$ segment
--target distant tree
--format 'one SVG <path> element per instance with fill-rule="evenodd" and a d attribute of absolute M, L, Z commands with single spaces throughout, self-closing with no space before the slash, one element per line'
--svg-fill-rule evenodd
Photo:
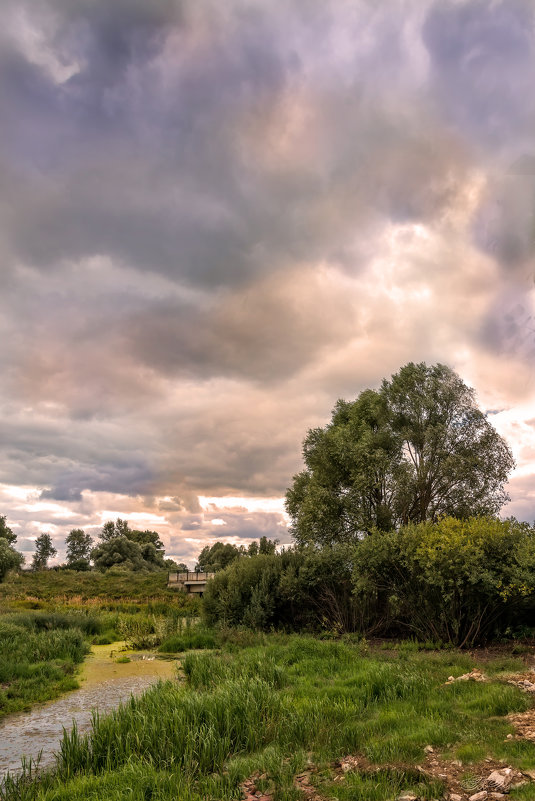
<path fill-rule="evenodd" d="M 408 468 L 402 494 L 397 499 L 400 523 L 434 521 L 445 515 L 466 519 L 471 516 L 496 515 L 509 497 L 503 487 L 515 463 L 510 448 L 477 406 L 474 393 L 452 369 L 440 364 L 429 367 L 423 363 L 409 363 L 388 381 L 383 381 L 381 390 L 390 411 L 393 429 L 402 438 L 403 456 Z"/>
<path fill-rule="evenodd" d="M 0 537 L 0 582 L 4 579 L 8 571 L 20 568 L 24 561 L 23 555 L 14 550 L 8 543 L 7 539 Z"/>
<path fill-rule="evenodd" d="M 127 521 L 117 517 L 116 521 L 107 521 L 103 526 L 99 536 L 104 541 L 108 541 L 117 537 L 126 536 L 130 535 L 130 529 Z"/>
<path fill-rule="evenodd" d="M 36 571 L 45 570 L 47 567 L 48 560 L 56 555 L 57 551 L 52 544 L 52 540 L 50 534 L 44 533 L 37 537 L 35 542 L 36 550 L 33 556 L 32 565 L 32 570 Z"/>
<path fill-rule="evenodd" d="M 184 563 L 181 562 L 179 563 L 170 558 L 165 558 L 164 562 L 167 569 L 172 572 L 188 572 L 189 570 L 188 566 Z"/>
<path fill-rule="evenodd" d="M 17 538 L 11 529 L 7 526 L 6 521 L 6 516 L 0 516 L 0 538 L 6 541 L 9 545 L 13 545 Z"/>
<path fill-rule="evenodd" d="M 152 563 L 147 561 L 143 558 L 141 546 L 137 543 L 124 536 L 118 536 L 110 539 L 99 544 L 92 550 L 91 555 L 95 568 L 100 571 L 105 571 L 113 567 L 120 567 L 125 570 L 130 570 L 134 571 L 147 570 L 151 571 L 158 568 Z"/>
<path fill-rule="evenodd" d="M 88 570 L 90 567 L 90 556 L 93 543 L 92 538 L 81 529 L 72 529 L 66 538 L 67 552 L 67 565 L 70 569 L 79 570 Z"/>
<path fill-rule="evenodd" d="M 143 558 L 147 561 L 152 563 L 156 566 L 162 568 L 166 567 L 164 558 L 165 554 L 164 546 L 157 531 L 143 530 L 133 530 L 127 530 L 126 537 L 132 541 L 138 543 L 141 548 Z"/>
<path fill-rule="evenodd" d="M 258 548 L 258 554 L 272 554 L 276 552 L 276 548 L 279 543 L 279 539 L 271 540 L 266 537 L 267 536 L 262 536 L 259 541 Z"/>
<path fill-rule="evenodd" d="M 259 541 L 252 541 L 246 549 L 244 546 L 237 546 L 229 543 L 217 542 L 211 546 L 205 546 L 199 555 L 195 569 L 204 572 L 217 572 L 224 569 L 238 558 L 243 557 L 253 557 L 259 554 L 265 555 L 275 553 L 277 545 L 279 544 L 279 540 L 270 540 L 266 536 L 262 536 Z"/>
<path fill-rule="evenodd" d="M 236 559 L 243 555 L 244 550 L 232 544 L 218 541 L 211 546 L 205 546 L 199 555 L 195 569 L 202 572 L 216 572 L 225 568 Z"/>

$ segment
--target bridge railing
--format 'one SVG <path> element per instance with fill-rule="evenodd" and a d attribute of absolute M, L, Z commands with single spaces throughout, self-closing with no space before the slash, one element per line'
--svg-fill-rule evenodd
<path fill-rule="evenodd" d="M 207 581 L 216 575 L 212 572 L 200 572 L 193 571 L 189 572 L 170 572 L 168 576 L 168 583 L 185 583 L 195 581 Z"/>

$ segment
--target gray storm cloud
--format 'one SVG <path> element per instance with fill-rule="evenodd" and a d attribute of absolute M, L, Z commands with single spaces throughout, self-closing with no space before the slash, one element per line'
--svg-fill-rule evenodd
<path fill-rule="evenodd" d="M 141 509 L 164 518 L 174 547 L 191 530 L 206 542 L 213 533 L 196 500 L 198 494 L 280 496 L 299 467 L 300 444 L 308 426 L 324 424 L 338 394 L 353 396 L 410 360 L 446 361 L 472 379 L 494 405 L 510 406 L 532 393 L 535 170 L 534 121 L 535 28 L 533 6 L 521 0 L 405 3 L 226 3 L 48 0 L 35 4 L 7 1 L 0 45 L 0 102 L 4 124 L 0 133 L 0 247 L 2 258 L 0 309 L 1 420 L 0 483 L 35 488 L 40 501 L 65 508 L 80 525 L 91 525 L 99 509 Z M 281 520 L 235 512 L 223 533 L 240 538 L 276 529 Z M 46 513 L 13 508 L 22 529 L 34 534 Z"/>

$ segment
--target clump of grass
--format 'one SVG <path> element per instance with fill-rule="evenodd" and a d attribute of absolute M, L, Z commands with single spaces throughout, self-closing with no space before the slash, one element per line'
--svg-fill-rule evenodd
<path fill-rule="evenodd" d="M 325 798 L 335 798 L 339 801 L 353 801 L 358 798 L 368 801 L 387 801 L 396 797 L 403 793 L 413 794 L 422 799 L 435 799 L 444 796 L 444 786 L 443 782 L 426 778 L 416 770 L 403 770 L 388 769 L 372 771 L 348 773 L 343 783 L 326 780 L 317 782 L 322 794 Z"/>
<path fill-rule="evenodd" d="M 119 664 L 123 664 L 130 663 L 132 660 L 127 656 L 121 656 L 114 661 Z"/>
<path fill-rule="evenodd" d="M 0 653 L 0 716 L 20 710 L 29 708 L 32 704 L 48 700 L 67 690 L 73 689 L 78 686 L 74 676 L 76 665 L 82 661 L 87 649 L 81 630 L 68 628 L 36 629 L 25 624 L 19 625 L 13 622 L 0 622 L 0 639 L 2 646 Z"/>
<path fill-rule="evenodd" d="M 159 648 L 159 652 L 174 653 L 178 653 L 193 649 L 211 649 L 217 647 L 217 639 L 214 631 L 203 629 L 191 630 L 191 631 L 173 635 L 165 639 Z"/>

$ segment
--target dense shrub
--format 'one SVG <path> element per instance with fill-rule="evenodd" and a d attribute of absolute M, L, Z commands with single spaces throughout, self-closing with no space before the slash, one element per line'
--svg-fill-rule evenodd
<path fill-rule="evenodd" d="M 512 625 L 519 625 L 529 620 L 535 607 L 535 530 L 527 524 L 512 519 L 504 521 L 491 518 L 471 518 L 467 520 L 444 518 L 438 522 L 411 525 L 394 532 L 377 532 L 355 547 L 353 574 L 355 590 L 361 608 L 366 608 L 366 626 L 386 633 L 412 633 L 418 637 L 469 646 L 504 633 Z"/>
<path fill-rule="evenodd" d="M 219 572 L 207 586 L 204 598 L 204 617 L 208 624 L 242 625 L 255 629 L 268 630 L 273 627 L 297 629 L 326 627 L 340 631 L 354 631 L 358 624 L 357 609 L 352 596 L 351 577 L 351 552 L 346 546 L 333 549 L 326 548 L 319 551 L 312 549 L 288 550 L 278 554 L 262 554 L 232 563 L 226 570 Z"/>

